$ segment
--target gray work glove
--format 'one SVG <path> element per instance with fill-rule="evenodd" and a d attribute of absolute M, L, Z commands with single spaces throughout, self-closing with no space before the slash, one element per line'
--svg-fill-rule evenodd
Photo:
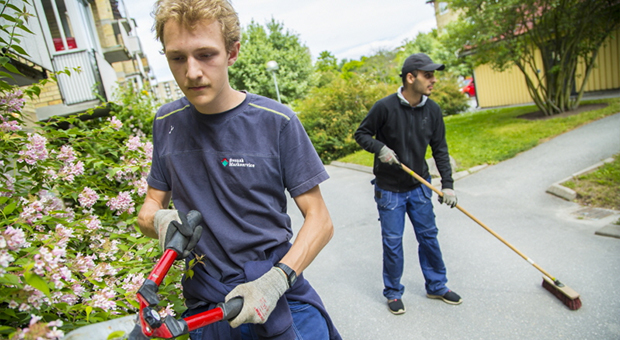
<path fill-rule="evenodd" d="M 454 208 L 457 204 L 457 198 L 455 193 L 453 189 L 444 189 L 442 190 L 443 196 L 439 196 L 439 198 L 438 199 L 440 203 L 444 203 L 452 208 Z"/>
<path fill-rule="evenodd" d="M 236 287 L 226 296 L 225 301 L 226 302 L 235 297 L 243 297 L 243 307 L 240 313 L 234 318 L 228 321 L 231 327 L 235 328 L 245 323 L 262 324 L 266 322 L 270 314 L 275 308 L 278 301 L 288 288 L 288 282 L 286 274 L 279 268 L 273 267 L 267 273 L 255 280 L 247 283 L 241 284 Z"/>
<path fill-rule="evenodd" d="M 379 160 L 384 163 L 401 165 L 394 151 L 388 147 L 384 145 L 381 149 L 378 155 Z"/>
<path fill-rule="evenodd" d="M 192 216 L 189 222 L 187 215 L 174 209 L 160 209 L 155 213 L 154 220 L 154 224 L 155 230 L 158 236 L 160 247 L 163 251 L 170 247 L 177 251 L 178 259 L 183 259 L 189 256 L 200 238 L 202 231 L 202 226 L 199 225 L 202 219 L 201 214 L 196 211 L 191 211 L 187 214 Z M 170 242 L 178 232 L 182 235 L 181 242 L 177 244 Z"/>

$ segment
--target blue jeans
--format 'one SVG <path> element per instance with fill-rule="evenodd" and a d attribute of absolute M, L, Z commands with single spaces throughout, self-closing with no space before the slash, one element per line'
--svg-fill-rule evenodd
<path fill-rule="evenodd" d="M 381 224 L 383 247 L 383 274 L 384 288 L 383 295 L 388 299 L 401 299 L 405 288 L 400 282 L 403 273 L 404 261 L 404 255 L 402 242 L 406 213 L 411 221 L 418 244 L 418 253 L 420 265 L 425 281 L 425 287 L 428 294 L 439 295 L 445 294 L 448 290 L 446 286 L 447 281 L 446 270 L 437 238 L 438 230 L 435 223 L 435 216 L 432 203 L 432 191 L 423 184 L 408 192 L 397 193 L 381 189 L 375 185 L 375 196 Z"/>
<path fill-rule="evenodd" d="M 297 301 L 287 300 L 290 308 L 293 320 L 293 326 L 296 336 L 296 340 L 325 340 L 329 339 L 329 332 L 326 321 L 318 309 L 309 304 Z M 239 327 L 241 331 L 241 340 L 257 340 L 261 339 L 256 334 L 253 324 L 243 324 Z M 190 332 L 190 340 L 202 340 L 202 327 Z M 205 311 L 200 309 L 198 310 L 187 311 L 182 315 L 185 317 Z"/>

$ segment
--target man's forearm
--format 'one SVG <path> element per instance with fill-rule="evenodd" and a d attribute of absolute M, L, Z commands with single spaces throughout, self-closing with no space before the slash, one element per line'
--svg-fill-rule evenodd
<path fill-rule="evenodd" d="M 163 209 L 169 205 L 171 195 L 170 192 L 166 192 L 155 189 L 149 186 L 147 192 L 144 203 L 141 208 L 138 214 L 138 221 L 137 221 L 141 231 L 145 236 L 153 238 L 158 238 L 154 225 L 154 218 L 155 214 L 158 210 Z"/>
<path fill-rule="evenodd" d="M 142 233 L 148 237 L 155 238 L 159 238 L 154 228 L 154 216 L 156 212 L 160 209 L 157 205 L 153 204 L 154 203 L 145 202 L 140 211 L 138 215 L 138 224 Z"/>
<path fill-rule="evenodd" d="M 294 270 L 298 275 L 305 270 L 330 240 L 333 235 L 333 223 L 317 186 L 306 193 L 295 199 L 305 219 L 303 224 L 292 246 L 280 262 L 284 263 Z"/>

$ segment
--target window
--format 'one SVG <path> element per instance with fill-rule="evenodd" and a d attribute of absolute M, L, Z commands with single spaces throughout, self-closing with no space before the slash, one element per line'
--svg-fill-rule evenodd
<path fill-rule="evenodd" d="M 42 3 L 50 32 L 53 40 L 55 51 L 60 51 L 77 48 L 77 44 L 73 32 L 70 20 L 64 0 L 41 0 Z"/>
<path fill-rule="evenodd" d="M 449 10 L 447 2 L 439 2 L 438 5 L 439 14 L 441 15 L 446 14 Z"/>

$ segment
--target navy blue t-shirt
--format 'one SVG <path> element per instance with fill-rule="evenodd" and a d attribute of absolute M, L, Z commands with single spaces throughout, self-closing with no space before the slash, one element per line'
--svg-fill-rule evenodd
<path fill-rule="evenodd" d="M 237 107 L 222 113 L 209 115 L 199 113 L 185 97 L 161 107 L 154 122 L 153 135 L 154 150 L 151 170 L 147 180 L 151 187 L 164 191 L 171 191 L 175 208 L 186 213 L 191 210 L 198 210 L 203 216 L 203 234 L 195 250 L 196 255 L 206 255 L 204 260 L 205 266 L 197 265 L 194 270 L 206 270 L 208 275 L 223 283 L 233 279 L 242 272 L 244 262 L 267 260 L 271 249 L 292 239 L 291 219 L 287 214 L 287 200 L 285 189 L 294 198 L 329 178 L 327 173 L 298 118 L 288 107 L 265 97 L 247 93 L 244 102 Z"/>

